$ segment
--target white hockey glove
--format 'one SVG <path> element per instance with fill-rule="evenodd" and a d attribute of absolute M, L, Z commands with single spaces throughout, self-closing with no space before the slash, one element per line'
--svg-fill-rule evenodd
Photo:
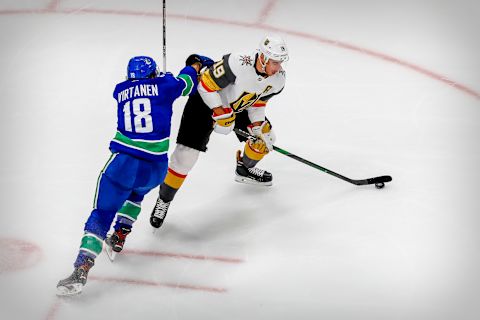
<path fill-rule="evenodd" d="M 276 140 L 276 136 L 268 121 L 263 121 L 261 125 L 257 126 L 250 125 L 246 128 L 253 137 L 259 138 L 255 142 L 255 149 L 261 152 L 266 153 L 273 150 L 273 145 Z M 261 146 L 262 142 L 267 150 L 262 150 L 265 149 Z M 252 143 L 251 145 L 253 148 L 254 146 Z"/>
<path fill-rule="evenodd" d="M 212 117 L 215 122 L 213 128 L 215 132 L 222 134 L 228 135 L 233 130 L 236 116 L 232 108 L 228 108 L 222 107 L 224 113 L 219 115 L 217 115 L 213 110 Z"/>

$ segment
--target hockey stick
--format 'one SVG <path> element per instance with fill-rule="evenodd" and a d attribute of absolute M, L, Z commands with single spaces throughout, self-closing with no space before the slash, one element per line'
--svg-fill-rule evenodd
<path fill-rule="evenodd" d="M 163 72 L 166 73 L 166 0 L 163 0 L 163 12 L 162 10 L 163 16 Z"/>
<path fill-rule="evenodd" d="M 366 185 L 375 184 L 375 187 L 379 189 L 383 188 L 386 182 L 392 181 L 392 176 L 380 176 L 372 178 L 362 179 L 357 180 L 349 178 L 330 170 L 312 162 L 302 158 L 285 150 L 274 145 L 272 149 L 280 153 L 312 167 L 331 175 L 355 185 Z M 250 139 L 255 138 L 246 132 L 238 128 L 234 128 L 235 133 L 245 138 Z"/>

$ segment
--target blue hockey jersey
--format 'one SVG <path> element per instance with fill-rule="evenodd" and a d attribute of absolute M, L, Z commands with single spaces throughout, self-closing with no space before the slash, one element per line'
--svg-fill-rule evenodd
<path fill-rule="evenodd" d="M 135 157 L 151 161 L 168 161 L 167 153 L 169 148 L 169 142 L 171 126 L 172 109 L 174 101 L 179 97 L 188 95 L 196 91 L 197 83 L 197 73 L 193 67 L 187 66 L 181 70 L 179 75 L 175 77 L 171 73 L 161 74 L 156 78 L 150 79 L 128 80 L 116 85 L 113 95 L 117 102 L 117 133 L 110 143 L 110 151 L 125 153 Z"/>

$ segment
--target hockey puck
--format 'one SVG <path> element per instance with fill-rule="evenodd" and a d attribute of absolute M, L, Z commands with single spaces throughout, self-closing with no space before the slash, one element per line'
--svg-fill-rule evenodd
<path fill-rule="evenodd" d="M 377 189 L 381 189 L 386 185 L 382 182 L 380 183 L 376 183 L 375 186 Z"/>

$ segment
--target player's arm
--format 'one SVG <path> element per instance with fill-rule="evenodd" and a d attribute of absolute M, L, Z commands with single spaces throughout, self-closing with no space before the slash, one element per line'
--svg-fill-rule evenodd
<path fill-rule="evenodd" d="M 283 87 L 278 91 L 263 97 L 257 101 L 256 101 L 254 105 L 247 109 L 249 119 L 250 119 L 252 125 L 254 126 L 258 126 L 262 124 L 265 120 L 265 110 L 267 103 L 270 99 L 276 95 L 277 95 L 283 91 Z"/>
<path fill-rule="evenodd" d="M 220 60 L 216 62 L 206 70 L 202 74 L 200 78 L 200 82 L 198 90 L 204 102 L 212 109 L 220 107 L 223 107 L 222 102 L 220 96 L 218 92 L 229 85 L 235 82 L 236 76 L 233 72 L 230 66 L 229 59 L 231 54 L 226 55 Z"/>
<path fill-rule="evenodd" d="M 191 54 L 186 60 L 186 66 L 182 69 L 176 79 L 182 80 L 184 83 L 181 96 L 186 96 L 196 92 L 197 87 L 198 83 L 198 75 L 203 66 L 208 67 L 213 65 L 213 60 L 208 57 L 195 54 Z"/>
<path fill-rule="evenodd" d="M 258 153 L 265 154 L 272 150 L 276 139 L 276 136 L 268 120 L 266 120 L 265 113 L 265 106 L 261 107 L 251 107 L 247 109 L 249 120 L 250 118 L 251 124 L 246 127 L 251 135 L 257 138 L 256 140 L 249 140 L 248 143 L 250 143 L 250 147 Z"/>
<path fill-rule="evenodd" d="M 212 109 L 212 117 L 215 122 L 214 125 L 214 130 L 219 133 L 226 134 L 230 133 L 234 127 L 235 115 L 232 108 L 224 106 L 218 92 L 229 85 L 235 82 L 236 76 L 233 72 L 230 66 L 229 59 L 231 55 L 229 54 L 224 56 L 221 60 L 216 62 L 201 74 L 200 83 L 198 87 L 198 91 L 206 105 Z"/>
<path fill-rule="evenodd" d="M 249 120 L 250 118 L 251 124 L 247 128 L 250 134 L 258 138 L 254 143 L 250 139 L 250 147 L 256 151 L 264 154 L 269 152 L 273 150 L 273 145 L 276 139 L 276 136 L 269 121 L 266 120 L 265 111 L 267 102 L 273 97 L 278 94 L 282 92 L 284 87 L 285 81 L 285 75 L 283 74 L 281 86 L 281 89 L 266 96 L 264 96 L 259 100 L 251 107 L 247 109 Z"/>

